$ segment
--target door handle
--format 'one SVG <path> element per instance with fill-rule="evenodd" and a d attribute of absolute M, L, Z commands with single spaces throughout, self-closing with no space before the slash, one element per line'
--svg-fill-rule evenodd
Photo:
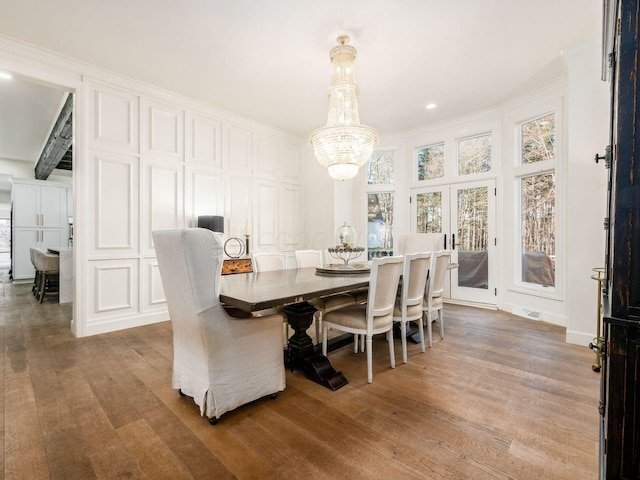
<path fill-rule="evenodd" d="M 459 243 L 456 243 L 455 238 L 455 233 L 452 234 L 451 249 L 454 250 L 456 246 L 460 246 L 463 244 Z"/>

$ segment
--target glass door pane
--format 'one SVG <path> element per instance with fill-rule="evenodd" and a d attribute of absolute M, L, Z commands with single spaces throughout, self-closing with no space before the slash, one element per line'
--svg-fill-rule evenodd
<path fill-rule="evenodd" d="M 487 187 L 475 187 L 457 189 L 457 232 L 455 238 L 455 246 L 458 251 L 458 286 L 487 289 L 488 285 L 488 191 Z"/>
<path fill-rule="evenodd" d="M 442 233 L 443 221 L 442 223 L 443 215 L 442 191 L 432 191 L 434 192 L 419 193 L 416 195 L 417 215 L 417 223 L 416 225 L 417 233 Z"/>

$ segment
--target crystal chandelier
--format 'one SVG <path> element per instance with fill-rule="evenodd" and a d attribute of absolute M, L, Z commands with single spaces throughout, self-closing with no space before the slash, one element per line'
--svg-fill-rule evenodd
<path fill-rule="evenodd" d="M 356 57 L 356 49 L 348 44 L 350 38 L 346 35 L 342 35 L 337 38 L 339 45 L 333 48 L 330 52 L 332 67 L 331 85 L 328 90 L 329 108 L 326 126 L 313 131 L 309 139 L 309 145 L 314 151 L 316 158 L 323 167 L 327 168 L 330 176 L 335 179 L 342 180 L 353 178 L 357 173 L 359 168 L 366 163 L 379 139 L 377 132 L 371 127 L 360 124 L 357 101 L 359 92 L 355 82 L 354 64 Z"/>

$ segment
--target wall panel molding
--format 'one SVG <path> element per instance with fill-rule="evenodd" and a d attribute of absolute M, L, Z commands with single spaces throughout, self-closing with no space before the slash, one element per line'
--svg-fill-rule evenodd
<path fill-rule="evenodd" d="M 90 85 L 88 99 L 88 127 L 89 131 L 88 140 L 90 147 L 114 152 L 129 154 L 139 154 L 139 96 L 133 93 L 101 85 Z"/>
<path fill-rule="evenodd" d="M 224 177 L 220 171 L 187 167 L 187 217 L 186 221 L 187 225 L 192 227 L 197 226 L 197 217 L 200 215 L 225 215 Z"/>
<path fill-rule="evenodd" d="M 169 159 L 181 162 L 184 158 L 184 111 L 177 107 L 145 98 L 143 101 L 143 110 L 144 114 L 142 123 L 143 141 L 143 154 L 145 157 Z"/>
<path fill-rule="evenodd" d="M 216 168 L 220 169 L 222 166 L 222 124 L 220 120 L 188 112 L 187 111 L 185 125 L 186 146 L 185 153 L 185 162 L 192 164 L 200 164 L 209 168 Z"/>
<path fill-rule="evenodd" d="M 223 136 L 223 168 L 233 170 L 240 170 L 247 174 L 252 173 L 253 163 L 253 132 L 249 129 L 227 124 L 223 124 L 222 128 Z"/>
<path fill-rule="evenodd" d="M 184 209 L 183 164 L 175 165 L 170 163 L 148 160 L 144 162 L 144 173 L 142 205 L 142 220 L 143 230 L 142 234 L 143 248 L 143 255 L 155 255 L 152 238 L 152 230 L 184 228 Z"/>
<path fill-rule="evenodd" d="M 86 232 L 89 239 L 88 243 L 90 255 L 129 255 L 139 253 L 138 227 L 139 223 L 139 158 L 134 156 L 124 156 L 111 153 L 91 151 L 89 157 L 90 178 L 94 181 L 91 197 L 88 202 L 88 211 L 92 212 L 94 228 Z"/>

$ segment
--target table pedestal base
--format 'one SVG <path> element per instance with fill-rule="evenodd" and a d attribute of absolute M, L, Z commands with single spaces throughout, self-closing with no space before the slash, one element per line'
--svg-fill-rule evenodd
<path fill-rule="evenodd" d="M 326 357 L 320 353 L 315 351 L 311 337 L 307 333 L 307 329 L 311 326 L 316 308 L 307 302 L 284 306 L 283 311 L 287 316 L 287 321 L 295 332 L 289 339 L 286 363 L 288 368 L 297 368 L 305 373 L 308 378 L 332 390 L 336 390 L 347 384 L 347 380 L 341 372 L 336 372 Z"/>

